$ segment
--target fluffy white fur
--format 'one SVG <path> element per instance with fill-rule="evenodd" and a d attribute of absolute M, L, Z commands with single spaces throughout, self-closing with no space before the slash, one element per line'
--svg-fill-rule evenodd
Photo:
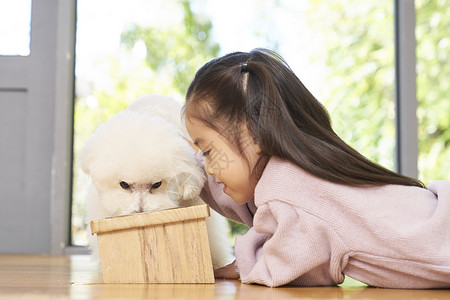
<path fill-rule="evenodd" d="M 150 94 L 137 99 L 124 111 L 119 113 L 100 126 L 88 140 L 81 154 L 81 168 L 92 178 L 87 197 L 88 208 L 87 215 L 88 221 L 95 219 L 195 205 L 203 203 L 199 195 L 205 179 L 203 171 L 194 156 L 194 151 L 182 136 L 184 129 L 180 122 L 181 105 L 169 96 Z M 225 218 L 211 210 L 211 217 L 207 218 L 208 233 L 214 269 L 223 267 L 232 261 L 231 248 L 228 238 L 228 226 Z M 93 238 L 92 248 L 94 253 L 99 250 Z"/>

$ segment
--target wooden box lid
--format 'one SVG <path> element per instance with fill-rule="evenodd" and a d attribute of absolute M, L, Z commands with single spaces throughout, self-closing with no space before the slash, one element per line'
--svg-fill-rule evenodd
<path fill-rule="evenodd" d="M 195 206 L 172 209 L 161 211 L 141 213 L 130 215 L 109 218 L 91 221 L 90 224 L 92 234 L 98 234 L 106 232 L 142 227 L 153 226 L 163 224 L 172 223 L 205 218 L 210 216 L 209 206 L 205 204 L 206 205 L 199 205 Z"/>

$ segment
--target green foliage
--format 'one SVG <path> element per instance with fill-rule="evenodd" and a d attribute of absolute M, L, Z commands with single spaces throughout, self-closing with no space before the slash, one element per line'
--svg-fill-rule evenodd
<path fill-rule="evenodd" d="M 234 242 L 234 238 L 238 235 L 243 235 L 247 232 L 249 228 L 245 225 L 235 222 L 231 220 L 228 220 L 228 221 L 230 228 L 230 233 L 231 237 L 233 240 Z"/>
<path fill-rule="evenodd" d="M 219 45 L 210 39 L 210 34 L 212 26 L 210 20 L 198 15 L 195 15 L 191 9 L 189 1 L 182 1 L 184 13 L 184 18 L 183 23 L 167 29 L 153 28 L 145 28 L 135 25 L 133 25 L 122 33 L 122 41 L 130 50 L 134 47 L 138 41 L 143 41 L 147 49 L 146 62 L 150 69 L 160 74 L 169 74 L 169 80 L 173 81 L 174 88 L 183 96 L 186 92 L 189 84 L 198 68 L 211 59 L 217 56 L 219 51 Z"/>
<path fill-rule="evenodd" d="M 308 15 L 310 27 L 323 38 L 325 46 L 313 59 L 320 61 L 326 59 L 327 72 L 323 87 L 325 99 L 321 99 L 329 111 L 335 131 L 349 144 L 368 158 L 393 170 L 394 164 L 395 130 L 394 123 L 394 65 L 393 22 L 393 5 L 391 1 L 363 1 L 351 0 L 343 2 L 337 1 L 333 2 L 313 0 Z"/>
<path fill-rule="evenodd" d="M 450 39 L 449 35 L 450 21 L 450 0 L 416 0 L 416 29 L 417 47 L 416 51 L 417 61 L 417 97 L 419 104 L 417 112 L 419 127 L 419 167 L 421 178 L 426 184 L 439 179 L 450 180 L 450 71 Z"/>
<path fill-rule="evenodd" d="M 389 168 L 394 169 L 395 128 L 394 123 L 394 60 L 393 3 L 389 1 L 363 1 L 349 0 L 344 3 L 315 0 L 311 2 L 309 17 L 310 26 L 321 35 L 325 42 L 323 52 L 317 53 L 316 60 L 326 59 L 328 73 L 325 79 L 323 89 L 326 96 L 323 100 L 331 115 L 336 132 L 353 147 L 369 158 Z M 450 79 L 450 39 L 447 32 L 450 27 L 450 0 L 416 0 L 417 80 L 419 151 L 419 178 L 426 184 L 439 179 L 450 180 L 450 103 L 449 99 Z"/>

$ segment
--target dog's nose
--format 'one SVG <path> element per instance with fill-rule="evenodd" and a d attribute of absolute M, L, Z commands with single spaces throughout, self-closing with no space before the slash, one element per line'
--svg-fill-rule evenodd
<path fill-rule="evenodd" d="M 144 203 L 145 197 L 143 192 L 141 191 L 139 194 L 138 211 L 139 213 L 144 212 Z"/>

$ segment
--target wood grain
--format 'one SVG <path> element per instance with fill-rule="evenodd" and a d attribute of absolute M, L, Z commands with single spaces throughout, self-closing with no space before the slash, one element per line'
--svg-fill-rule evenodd
<path fill-rule="evenodd" d="M 91 222 L 92 232 L 97 234 L 103 273 L 103 279 L 105 283 L 214 283 L 214 277 L 205 219 L 209 214 L 209 207 L 205 205 L 191 207 L 105 219 Z"/>
<path fill-rule="evenodd" d="M 0 254 L 0 300 L 9 300 L 13 299 L 26 300 L 41 300 L 56 299 L 60 300 L 81 299 L 167 299 L 205 300 L 216 299 L 252 300 L 323 299 L 358 299 L 375 300 L 382 299 L 413 300 L 434 299 L 439 300 L 450 299 L 450 289 L 433 290 L 420 290 L 384 289 L 367 287 L 362 285 L 346 285 L 338 287 L 298 287 L 286 286 L 273 289 L 258 285 L 250 285 L 242 284 L 236 280 L 217 280 L 215 284 L 102 284 L 102 278 L 101 273 L 87 255 L 58 256 L 38 255 Z"/>
<path fill-rule="evenodd" d="M 171 223 L 209 217 L 210 213 L 208 205 L 198 205 L 194 206 L 154 212 L 139 213 L 131 215 L 115 217 L 98 220 L 94 220 L 90 222 L 91 232 L 93 234 L 103 233 L 106 232 L 126 229 Z"/>

